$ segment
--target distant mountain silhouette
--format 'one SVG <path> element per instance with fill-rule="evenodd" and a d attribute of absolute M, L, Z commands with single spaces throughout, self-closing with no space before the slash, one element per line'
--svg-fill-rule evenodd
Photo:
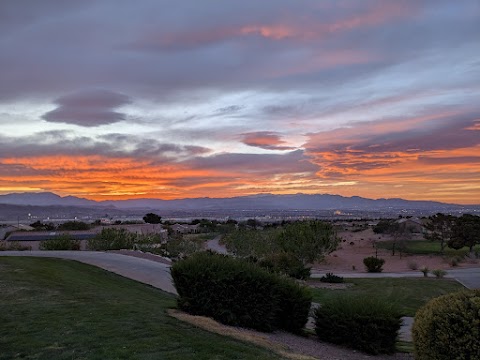
<path fill-rule="evenodd" d="M 140 199 L 109 201 L 100 202 L 72 196 L 61 197 L 53 193 L 44 192 L 42 193 L 16 193 L 4 195 L 0 195 L 0 204 L 46 206 L 52 206 L 101 207 L 123 209 L 191 210 L 290 210 L 394 210 L 407 209 L 444 211 L 450 209 L 458 209 L 465 206 L 431 201 L 411 201 L 398 198 L 386 199 L 369 199 L 356 196 L 346 197 L 338 195 L 320 194 L 295 194 L 285 195 L 263 194 L 226 198 L 191 198 L 172 200 L 150 199 Z"/>
<path fill-rule="evenodd" d="M 38 193 L 13 193 L 4 195 L 0 195 L 0 204 L 22 205 L 45 206 L 74 206 L 87 207 L 98 206 L 98 202 L 77 197 L 72 196 L 60 197 L 60 196 L 50 192 L 42 192 Z"/>

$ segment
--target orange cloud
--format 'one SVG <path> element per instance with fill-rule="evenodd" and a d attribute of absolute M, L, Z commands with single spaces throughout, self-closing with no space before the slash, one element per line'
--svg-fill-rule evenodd
<path fill-rule="evenodd" d="M 290 38 L 305 40 L 316 40 L 324 38 L 329 35 L 341 32 L 349 31 L 364 27 L 370 27 L 383 24 L 394 19 L 410 15 L 414 11 L 413 7 L 400 3 L 394 3 L 380 2 L 371 8 L 359 13 L 355 13 L 346 17 L 329 22 L 312 21 L 309 19 L 286 19 L 286 23 L 262 24 L 252 24 L 241 27 L 237 32 L 242 35 L 257 35 L 274 40 L 282 40 Z M 231 34 L 233 32 L 226 32 Z"/>
<path fill-rule="evenodd" d="M 273 132 L 263 131 L 258 132 L 254 132 L 246 133 L 242 134 L 243 136 L 242 142 L 247 145 L 261 148 L 271 150 L 291 150 L 294 148 L 286 145 L 286 141 L 281 140 L 281 137 L 277 134 Z"/>
<path fill-rule="evenodd" d="M 348 190 L 356 189 L 359 193 L 375 197 L 404 197 L 410 199 L 427 199 L 466 203 L 478 203 L 480 196 L 480 142 L 475 132 L 478 123 L 475 119 L 475 115 L 459 111 L 448 111 L 441 113 L 394 121 L 354 123 L 350 128 L 342 128 L 326 132 L 311 134 L 308 142 L 304 145 L 313 162 L 320 168 L 316 175 L 322 179 L 352 181 L 357 183 Z"/>
<path fill-rule="evenodd" d="M 168 199 L 190 197 L 201 197 L 206 196 L 221 197 L 251 194 L 256 192 L 243 187 L 254 186 L 267 187 L 275 181 L 278 187 L 282 187 L 296 178 L 296 174 L 285 174 L 282 179 L 278 178 L 278 168 L 253 174 L 231 166 L 214 168 L 210 166 L 202 168 L 191 164 L 170 163 L 158 164 L 150 161 L 125 157 L 117 158 L 95 155 L 93 156 L 52 156 L 3 158 L 0 162 L 0 166 L 22 167 L 23 173 L 3 171 L 0 175 L 0 191 L 4 193 L 20 191 L 52 191 L 62 195 L 74 195 L 97 200 L 112 199 L 143 198 L 147 197 Z"/>
<path fill-rule="evenodd" d="M 271 26 L 263 25 L 250 25 L 248 26 L 242 27 L 239 31 L 240 34 L 245 35 L 254 34 L 258 34 L 266 38 L 271 38 L 277 40 L 279 40 L 297 35 L 299 31 L 289 26 L 283 25 L 275 25 Z"/>

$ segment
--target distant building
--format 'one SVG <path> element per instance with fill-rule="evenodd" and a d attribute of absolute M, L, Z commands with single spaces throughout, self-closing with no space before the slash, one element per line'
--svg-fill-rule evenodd
<path fill-rule="evenodd" d="M 0 229 L 4 234 L 0 239 L 4 239 L 4 235 L 8 235 L 5 241 L 16 241 L 23 245 L 30 246 L 34 250 L 38 250 L 41 242 L 59 237 L 63 235 L 69 235 L 74 240 L 79 240 L 82 244 L 81 248 L 85 249 L 86 241 L 93 238 L 105 228 L 122 229 L 138 235 L 159 235 L 162 243 L 168 241 L 168 234 L 167 230 L 163 228 L 161 224 L 129 224 L 127 225 L 116 225 L 100 226 L 90 230 L 82 231 L 17 231 L 20 227 L 22 230 L 35 229 L 27 226 L 9 226 Z"/>
<path fill-rule="evenodd" d="M 175 224 L 171 226 L 172 231 L 177 234 L 184 234 L 199 233 L 200 231 L 200 229 L 199 224 L 192 225 L 182 224 Z"/>
<path fill-rule="evenodd" d="M 138 235 L 159 235 L 164 242 L 168 239 L 168 231 L 160 224 L 127 224 L 123 225 L 114 225 L 101 227 L 104 228 L 125 229 L 125 230 Z"/>
<path fill-rule="evenodd" d="M 33 250 L 39 250 L 40 244 L 44 241 L 54 239 L 64 235 L 69 235 L 73 240 L 77 240 L 81 242 L 81 249 L 85 248 L 86 241 L 96 236 L 97 232 L 93 230 L 87 231 L 45 231 L 15 232 L 9 235 L 6 240 L 8 242 L 17 242 L 21 245 L 28 246 Z"/>
<path fill-rule="evenodd" d="M 0 230 L 0 240 L 2 240 L 10 233 L 20 231 L 32 231 L 36 229 L 32 227 L 27 225 L 21 224 L 17 224 L 19 225 L 9 225 L 5 227 L 1 227 Z"/>

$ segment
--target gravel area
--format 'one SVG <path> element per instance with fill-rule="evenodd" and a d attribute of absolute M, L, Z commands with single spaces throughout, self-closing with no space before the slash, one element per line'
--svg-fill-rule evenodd
<path fill-rule="evenodd" d="M 370 355 L 354 350 L 337 346 L 319 341 L 312 337 L 302 337 L 283 332 L 276 332 L 269 335 L 269 340 L 278 343 L 285 345 L 292 351 L 297 353 L 314 357 L 323 360 L 349 360 L 372 359 L 382 360 L 386 359 L 393 360 L 413 360 L 414 358 L 412 354 L 397 353 L 393 355 Z"/>

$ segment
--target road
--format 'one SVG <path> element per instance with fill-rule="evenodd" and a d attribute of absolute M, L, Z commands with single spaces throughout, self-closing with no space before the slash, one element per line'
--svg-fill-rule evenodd
<path fill-rule="evenodd" d="M 448 271 L 449 276 L 454 278 L 466 287 L 470 289 L 480 289 L 480 268 L 471 268 L 469 269 L 456 269 Z"/>
<path fill-rule="evenodd" d="M 206 246 L 204 247 L 208 250 L 211 250 L 218 253 L 226 255 L 227 254 L 228 254 L 227 250 L 225 246 L 220 244 L 219 242 L 221 238 L 221 235 L 219 235 L 213 239 L 206 242 Z"/>
<path fill-rule="evenodd" d="M 0 256 L 14 256 L 47 257 L 69 259 L 96 266 L 120 275 L 155 287 L 173 294 L 177 294 L 171 278 L 169 265 L 160 262 L 156 262 L 145 259 L 124 255 L 104 252 L 84 251 L 2 251 Z"/>

